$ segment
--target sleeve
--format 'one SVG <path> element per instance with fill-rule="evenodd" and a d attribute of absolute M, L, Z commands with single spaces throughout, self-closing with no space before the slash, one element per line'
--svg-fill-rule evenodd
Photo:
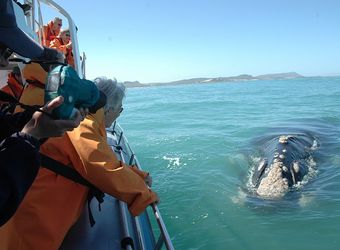
<path fill-rule="evenodd" d="M 49 46 L 49 45 L 51 41 L 51 40 L 48 33 L 48 26 L 43 26 L 42 33 L 43 33 L 42 36 L 43 36 L 42 39 L 44 39 L 43 43 L 45 46 Z"/>
<path fill-rule="evenodd" d="M 135 217 L 144 211 L 146 207 L 157 199 L 156 194 L 149 189 L 145 183 L 144 179 L 129 166 L 126 165 L 117 159 L 111 148 L 107 143 L 105 137 L 101 135 L 101 130 L 98 123 L 94 122 L 86 118 L 80 125 L 79 127 L 68 133 L 70 139 L 82 163 L 75 167 L 78 172 L 91 183 L 104 192 L 109 194 L 127 203 L 130 211 Z"/>
<path fill-rule="evenodd" d="M 131 170 L 135 172 L 137 174 L 144 180 L 146 179 L 149 174 L 148 172 L 145 172 L 137 168 L 137 166 L 133 165 L 131 166 Z"/>
<path fill-rule="evenodd" d="M 0 160 L 1 158 L 0 175 L 0 226 L 7 222 L 13 215 L 32 184 L 37 174 L 40 165 L 39 150 L 39 142 L 34 138 L 22 133 L 16 133 L 7 138 L 0 143 Z"/>
<path fill-rule="evenodd" d="M 5 138 L 9 137 L 14 133 L 22 130 L 26 123 L 31 119 L 34 112 L 34 111 L 29 110 L 25 110 L 25 111 L 19 113 L 13 114 L 6 114 L 0 113 L 0 141 L 4 140 Z"/>

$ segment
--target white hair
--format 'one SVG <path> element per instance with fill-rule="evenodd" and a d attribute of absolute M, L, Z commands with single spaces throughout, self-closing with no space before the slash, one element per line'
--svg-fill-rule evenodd
<path fill-rule="evenodd" d="M 53 21 L 56 22 L 61 21 L 62 23 L 62 19 L 58 17 L 55 17 Z"/>
<path fill-rule="evenodd" d="M 109 79 L 105 77 L 98 77 L 94 79 L 94 82 L 98 89 L 103 92 L 106 96 L 107 100 L 106 104 L 104 107 L 105 111 L 111 108 L 116 111 L 119 107 L 120 109 L 119 105 L 123 102 L 122 101 L 125 96 L 125 86 L 114 78 L 113 79 Z"/>
<path fill-rule="evenodd" d="M 61 29 L 59 35 L 59 36 L 64 34 L 69 33 L 70 35 L 70 30 L 68 29 Z"/>

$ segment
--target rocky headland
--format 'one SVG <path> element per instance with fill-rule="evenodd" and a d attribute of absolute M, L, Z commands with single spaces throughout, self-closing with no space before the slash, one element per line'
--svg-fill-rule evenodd
<path fill-rule="evenodd" d="M 139 87 L 162 86 L 172 85 L 189 84 L 199 84 L 208 83 L 231 82 L 253 81 L 260 80 L 272 80 L 289 79 L 300 78 L 305 77 L 295 72 L 289 72 L 287 73 L 269 74 L 254 76 L 246 74 L 244 74 L 237 76 L 226 77 L 206 78 L 194 78 L 175 81 L 170 82 L 156 83 L 141 83 L 138 81 L 127 81 L 123 82 L 126 87 Z"/>

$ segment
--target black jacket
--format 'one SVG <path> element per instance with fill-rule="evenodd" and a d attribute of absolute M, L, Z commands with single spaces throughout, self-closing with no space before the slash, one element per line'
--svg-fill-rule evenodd
<path fill-rule="evenodd" d="M 32 115 L 32 111 L 23 111 L 25 112 L 12 115 L 5 115 L 0 112 L 0 226 L 7 222 L 13 215 L 23 199 L 26 193 L 32 184 L 38 172 L 40 164 L 39 149 L 39 141 L 28 135 L 19 132 L 30 119 Z"/>

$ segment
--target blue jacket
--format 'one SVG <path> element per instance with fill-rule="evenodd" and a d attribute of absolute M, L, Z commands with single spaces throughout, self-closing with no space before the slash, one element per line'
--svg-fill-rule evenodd
<path fill-rule="evenodd" d="M 36 177 L 40 165 L 39 148 L 40 144 L 38 140 L 26 134 L 19 132 L 30 119 L 32 116 L 32 112 L 28 111 L 24 111 L 24 112 L 11 115 L 4 114 L 0 112 L 0 226 L 7 222 L 15 212 Z"/>

